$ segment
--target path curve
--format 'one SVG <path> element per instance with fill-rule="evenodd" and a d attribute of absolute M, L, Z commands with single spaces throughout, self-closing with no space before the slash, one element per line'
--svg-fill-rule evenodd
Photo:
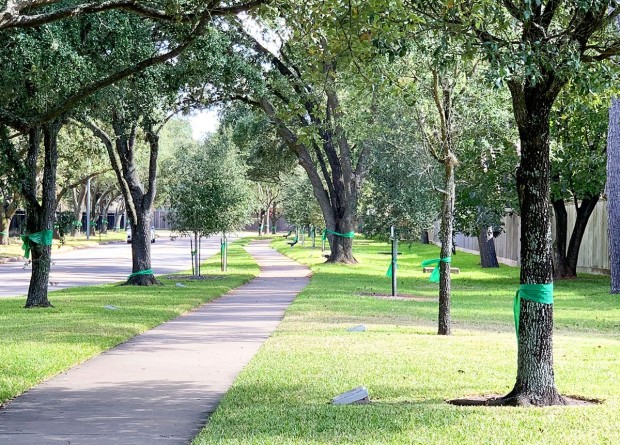
<path fill-rule="evenodd" d="M 289 305 L 308 282 L 309 269 L 268 247 L 268 242 L 259 241 L 246 248 L 262 268 L 258 278 L 220 298 L 172 321 L 163 324 L 55 377 L 17 398 L 0 411 L 0 443 L 20 445 L 43 444 L 107 444 L 142 445 L 162 443 L 169 444 L 186 444 L 198 433 L 242 368 L 246 365 L 276 328 Z"/>

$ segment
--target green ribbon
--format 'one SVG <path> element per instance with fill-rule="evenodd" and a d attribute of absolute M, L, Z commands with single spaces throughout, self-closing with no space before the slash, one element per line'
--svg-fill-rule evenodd
<path fill-rule="evenodd" d="M 553 283 L 547 284 L 521 284 L 515 296 L 513 305 L 515 325 L 517 338 L 518 340 L 519 332 L 519 323 L 521 304 L 521 299 L 524 299 L 545 304 L 553 304 Z"/>
<path fill-rule="evenodd" d="M 436 265 L 429 278 L 429 281 L 435 283 L 439 282 L 440 276 L 440 272 L 439 267 L 441 262 L 447 263 L 451 263 L 451 257 L 447 257 L 445 258 L 438 258 L 425 260 L 421 264 L 422 267 L 428 267 L 426 266 Z"/>
<path fill-rule="evenodd" d="M 393 271 L 398 269 L 397 259 L 393 259 L 395 260 L 391 262 L 388 269 L 386 273 L 386 277 L 391 278 L 392 278 L 393 274 Z"/>
<path fill-rule="evenodd" d="M 8 236 L 9 235 L 8 231 L 0 231 L 0 235 Z"/>
<path fill-rule="evenodd" d="M 130 279 L 133 277 L 141 275 L 152 275 L 153 273 L 151 269 L 146 269 L 148 270 L 144 270 L 136 272 L 135 272 L 129 275 L 127 279 L 129 280 Z"/>
<path fill-rule="evenodd" d="M 224 253 L 227 246 L 227 244 L 228 243 L 225 242 L 221 243 L 221 256 L 224 256 Z"/>
<path fill-rule="evenodd" d="M 324 242 L 327 238 L 327 233 L 331 234 L 345 238 L 354 238 L 355 233 L 352 231 L 343 234 L 343 233 L 336 232 L 328 229 L 324 229 L 322 232 L 322 239 Z"/>
<path fill-rule="evenodd" d="M 81 227 L 82 226 L 82 222 L 78 220 L 76 220 L 72 222 L 73 226 L 77 227 Z"/>
<path fill-rule="evenodd" d="M 192 250 L 191 252 L 191 256 L 195 256 L 197 252 L 195 251 L 197 250 Z"/>
<path fill-rule="evenodd" d="M 30 255 L 30 249 L 31 251 L 30 242 L 46 246 L 51 246 L 53 238 L 53 230 L 47 229 L 42 231 L 27 235 L 22 235 L 21 239 L 23 243 L 22 248 L 24 251 L 24 255 L 27 260 Z"/>
<path fill-rule="evenodd" d="M 96 226 L 97 223 L 95 221 L 91 221 L 90 224 L 90 226 Z"/>

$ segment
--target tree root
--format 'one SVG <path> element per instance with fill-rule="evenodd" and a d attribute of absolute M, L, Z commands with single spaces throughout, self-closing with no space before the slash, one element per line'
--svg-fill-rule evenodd
<path fill-rule="evenodd" d="M 158 286 L 164 285 L 156 279 L 154 275 L 138 275 L 130 278 L 124 283 L 121 285 L 126 286 L 147 286 L 160 285 Z"/>

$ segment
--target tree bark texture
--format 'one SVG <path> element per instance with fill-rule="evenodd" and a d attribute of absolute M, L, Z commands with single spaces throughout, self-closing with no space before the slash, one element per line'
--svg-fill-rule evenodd
<path fill-rule="evenodd" d="M 599 200 L 599 195 L 584 198 L 579 206 L 576 203 L 576 221 L 568 245 L 566 243 L 568 232 L 567 213 L 564 200 L 554 200 L 552 203 L 555 216 L 555 228 L 556 234 L 554 246 L 554 279 L 563 279 L 576 278 L 577 274 L 577 266 L 579 255 L 579 251 L 588 222 Z"/>
<path fill-rule="evenodd" d="M 440 234 L 441 247 L 440 254 L 441 259 L 452 257 L 454 246 L 454 233 L 453 229 L 455 204 L 455 172 L 458 162 L 454 150 L 455 146 L 453 122 L 453 96 L 454 84 L 439 74 L 437 70 L 433 70 L 433 97 L 438 115 L 440 139 L 427 137 L 429 144 L 428 148 L 432 155 L 444 166 L 444 181 L 442 195 L 442 204 Z M 451 284 L 450 263 L 440 261 L 438 332 L 439 335 L 451 335 Z"/>
<path fill-rule="evenodd" d="M 447 258 L 452 256 L 453 240 L 453 220 L 455 201 L 455 182 L 454 171 L 456 162 L 451 152 L 448 157 L 444 160 L 445 172 L 445 192 L 443 198 L 441 224 L 440 233 L 441 243 L 440 258 Z M 451 335 L 451 282 L 450 263 L 440 261 L 439 302 L 438 335 Z"/>
<path fill-rule="evenodd" d="M 533 86 L 510 83 L 510 88 L 513 100 L 514 111 L 519 131 L 521 146 L 521 158 L 517 173 L 517 189 L 520 203 L 521 225 L 521 265 L 520 284 L 547 284 L 553 282 L 550 201 L 549 113 L 557 93 L 544 83 Z M 522 299 L 519 322 L 517 379 L 514 388 L 505 398 L 507 404 L 524 405 L 548 405 L 563 404 L 563 400 L 556 388 L 554 380 L 552 331 L 553 331 L 553 305 L 535 302 Z"/>
<path fill-rule="evenodd" d="M 609 247 L 609 258 L 611 277 L 611 294 L 620 294 L 620 98 L 613 98 L 609 113 L 609 121 L 607 151 L 607 185 L 606 189 L 607 197 L 608 221 Z"/>
<path fill-rule="evenodd" d="M 37 198 L 38 185 L 36 175 L 36 164 L 40 148 L 41 130 L 36 128 L 30 130 L 29 135 L 27 159 L 27 177 L 23 185 L 27 216 L 26 225 L 26 233 L 31 234 L 45 230 L 53 230 L 56 202 L 56 174 L 58 154 L 57 143 L 57 137 L 61 126 L 60 122 L 55 121 L 42 126 L 44 149 L 44 170 L 41 188 L 42 198 L 40 204 Z M 51 303 L 48 299 L 48 286 L 51 263 L 51 247 L 28 241 L 31 248 L 30 257 L 32 268 L 31 276 L 25 308 L 41 307 L 50 307 Z"/>
<path fill-rule="evenodd" d="M 492 227 L 485 226 L 480 228 L 478 240 L 479 244 L 480 259 L 482 268 L 498 268 L 499 264 L 497 258 Z"/>

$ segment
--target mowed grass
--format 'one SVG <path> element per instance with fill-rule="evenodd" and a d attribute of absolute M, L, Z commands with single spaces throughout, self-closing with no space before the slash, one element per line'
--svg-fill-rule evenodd
<path fill-rule="evenodd" d="M 295 246 L 292 250 L 281 239 L 273 244 L 290 256 L 310 266 L 314 272 L 311 282 L 289 309 L 281 325 L 238 378 L 193 445 L 216 444 L 620 444 L 620 297 L 609 295 L 609 278 L 585 275 L 578 279 L 555 284 L 555 367 L 558 389 L 564 394 L 603 399 L 603 404 L 585 407 L 517 408 L 454 407 L 444 400 L 472 395 L 506 394 L 512 387 L 516 373 L 516 344 L 511 303 L 518 285 L 518 269 L 504 266 L 494 270 L 480 270 L 478 256 L 458 252 L 451 263 L 462 271 L 453 277 L 453 336 L 437 336 L 437 301 L 382 300 L 360 293 L 390 293 L 390 279 L 384 277 L 390 260 L 388 244 L 356 239 L 354 251 L 360 264 L 354 266 L 326 265 L 319 250 Z M 436 299 L 439 289 L 421 272 L 420 261 L 438 256 L 437 246 L 400 245 L 398 285 L 401 293 Z M 335 395 L 361 385 L 368 388 L 372 401 L 370 405 L 336 406 L 328 404 Z M 346 332 L 347 328 L 362 323 L 368 327 L 367 332 Z"/>
<path fill-rule="evenodd" d="M 229 272 L 221 273 L 219 253 L 201 265 L 201 272 L 209 279 L 197 280 L 161 279 L 163 286 L 141 287 L 110 285 L 84 287 L 61 290 L 50 293 L 49 297 L 54 307 L 46 309 L 24 309 L 25 298 L 0 298 L 0 405 L 46 379 L 64 370 L 155 326 L 174 318 L 243 284 L 258 275 L 259 268 L 243 248 L 243 241 L 229 245 Z M 187 287 L 176 287 L 179 280 Z M 105 309 L 109 305 L 119 309 L 113 310 Z"/>

